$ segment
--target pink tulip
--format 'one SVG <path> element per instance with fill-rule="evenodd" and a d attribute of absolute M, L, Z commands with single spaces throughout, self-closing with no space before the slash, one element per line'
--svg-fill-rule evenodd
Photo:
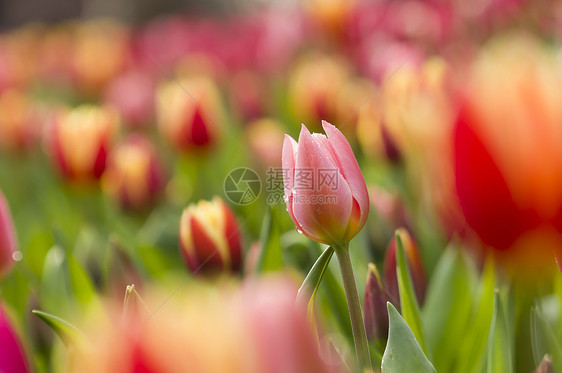
<path fill-rule="evenodd" d="M 25 373 L 29 372 L 29 369 L 22 344 L 16 332 L 13 327 L 11 322 L 2 306 L 0 306 L 0 372 L 21 373 Z"/>
<path fill-rule="evenodd" d="M 13 264 L 12 256 L 17 247 L 12 219 L 9 210 L 8 205 L 1 191 L 0 192 L 0 279 L 9 271 Z"/>
<path fill-rule="evenodd" d="M 347 138 L 334 126 L 323 120 L 322 124 L 326 134 L 311 134 L 303 124 L 298 143 L 287 134 L 284 141 L 282 159 L 286 203 L 288 211 L 298 230 L 313 240 L 332 245 L 341 245 L 350 241 L 364 226 L 369 210 L 369 199 L 365 181 Z"/>

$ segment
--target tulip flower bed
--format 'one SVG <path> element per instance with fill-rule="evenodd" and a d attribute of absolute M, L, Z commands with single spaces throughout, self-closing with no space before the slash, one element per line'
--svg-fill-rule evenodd
<path fill-rule="evenodd" d="M 0 34 L 0 372 L 453 372 L 457 373 L 562 372 L 562 33 L 561 5 L 544 1 L 491 1 L 471 6 L 462 2 L 312 1 L 300 6 L 272 6 L 221 17 L 168 16 L 135 27 L 108 20 L 71 21 L 54 25 L 27 25 Z"/>

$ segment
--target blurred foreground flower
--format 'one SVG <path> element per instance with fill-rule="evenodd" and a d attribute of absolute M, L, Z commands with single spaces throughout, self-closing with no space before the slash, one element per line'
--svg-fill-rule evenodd
<path fill-rule="evenodd" d="M 335 126 L 323 121 L 322 125 L 327 135 L 311 134 L 303 124 L 298 143 L 286 134 L 283 149 L 283 160 L 285 197 L 288 211 L 298 230 L 313 240 L 331 245 L 339 245 L 348 243 L 364 226 L 369 212 L 369 199 L 365 182 L 350 145 L 345 137 Z M 304 172 L 313 173 L 305 178 Z"/>
<path fill-rule="evenodd" d="M 191 205 L 182 212 L 179 228 L 179 235 L 181 251 L 187 265 L 192 272 L 216 270 L 227 270 L 238 271 L 241 266 L 242 244 L 238 224 L 232 211 L 221 198 L 215 197 L 211 202 L 202 200 L 195 204 Z"/>
<path fill-rule="evenodd" d="M 118 116 L 113 110 L 103 107 L 88 105 L 82 105 L 68 112 L 63 110 L 55 114 L 45 129 L 44 135 L 45 147 L 55 165 L 66 178 L 76 181 L 87 181 L 100 178 L 106 166 L 106 159 L 114 133 L 118 124 Z"/>
<path fill-rule="evenodd" d="M 17 249 L 17 245 L 13 223 L 7 202 L 1 190 L 0 191 L 0 279 L 4 277 L 11 268 L 13 264 L 13 254 Z"/>
<path fill-rule="evenodd" d="M 13 373 L 26 373 L 30 371 L 28 363 L 22 343 L 7 314 L 3 306 L 0 303 L 0 372 Z"/>
<path fill-rule="evenodd" d="M 494 40 L 484 49 L 475 64 L 470 76 L 459 116 L 455 125 L 453 140 L 454 148 L 453 166 L 456 191 L 462 213 L 467 225 L 481 241 L 485 249 L 504 263 L 514 277 L 527 279 L 534 275 L 550 273 L 549 268 L 554 268 L 554 255 L 562 253 L 562 128 L 562 107 L 559 102 L 562 95 L 562 68 L 554 52 L 530 38 L 521 36 Z"/>
<path fill-rule="evenodd" d="M 121 319 L 118 311 L 103 318 L 98 314 L 93 322 L 89 319 L 85 324 L 86 332 L 92 344 L 81 346 L 73 357 L 75 371 L 84 372 L 196 372 L 216 373 L 231 372 L 259 372 L 282 373 L 336 372 L 341 367 L 329 364 L 322 356 L 313 332 L 306 323 L 306 310 L 301 308 L 295 303 L 296 289 L 291 282 L 279 277 L 244 283 L 240 289 L 229 285 L 220 289 L 193 285 L 177 294 L 160 310 L 162 293 L 143 294 L 149 309 L 159 309 L 148 321 L 134 315 Z"/>
<path fill-rule="evenodd" d="M 163 167 L 158 158 L 156 150 L 151 142 L 141 135 L 133 134 L 113 149 L 109 156 L 107 163 L 107 168 L 103 175 L 102 182 L 103 190 L 113 198 L 120 202 L 122 206 L 129 209 L 138 210 L 150 206 L 156 199 L 164 187 L 164 172 Z"/>
<path fill-rule="evenodd" d="M 217 121 L 223 124 L 221 110 L 222 110 L 219 90 L 212 80 L 204 76 L 195 76 L 162 84 L 157 90 L 156 107 L 157 120 L 160 131 L 167 140 L 180 150 L 189 150 L 208 147 L 217 139 Z"/>

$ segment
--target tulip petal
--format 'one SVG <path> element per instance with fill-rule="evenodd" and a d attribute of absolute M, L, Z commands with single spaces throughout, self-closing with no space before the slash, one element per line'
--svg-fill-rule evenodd
<path fill-rule="evenodd" d="M 322 125 L 327 137 L 327 142 L 322 148 L 329 151 L 348 184 L 354 199 L 356 200 L 359 206 L 360 213 L 358 222 L 349 234 L 351 238 L 360 231 L 364 225 L 368 216 L 369 210 L 369 200 L 367 188 L 361 171 L 354 154 L 349 143 L 343 134 L 334 126 L 326 121 L 322 121 Z"/>
<path fill-rule="evenodd" d="M 347 234 L 353 203 L 351 191 L 340 170 L 333 163 L 332 157 L 316 142 L 304 124 L 300 133 L 295 166 L 294 185 L 292 208 L 295 220 L 299 222 L 304 233 L 312 239 L 329 244 L 338 244 L 347 239 Z M 319 170 L 326 170 L 326 172 L 334 172 L 334 183 L 318 183 Z"/>
<path fill-rule="evenodd" d="M 9 271 L 13 264 L 12 254 L 17 249 L 17 245 L 15 237 L 13 222 L 9 211 L 8 204 L 0 190 L 0 279 Z"/>
<path fill-rule="evenodd" d="M 284 177 L 283 183 L 284 187 L 285 195 L 288 198 L 294 185 L 294 172 L 297 153 L 298 145 L 296 141 L 289 135 L 285 135 L 283 145 L 282 157 L 283 179 Z"/>

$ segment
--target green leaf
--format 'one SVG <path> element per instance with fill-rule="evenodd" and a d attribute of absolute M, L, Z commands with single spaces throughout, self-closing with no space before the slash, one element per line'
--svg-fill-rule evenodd
<path fill-rule="evenodd" d="M 499 291 L 496 289 L 494 296 L 494 311 L 489 333 L 488 345 L 487 368 L 487 373 L 508 373 L 513 372 L 512 352 L 510 336 L 506 315 L 502 300 Z"/>
<path fill-rule="evenodd" d="M 95 288 L 90 278 L 87 273 L 84 269 L 72 255 L 68 255 L 67 258 L 69 270 L 69 274 L 70 280 L 75 298 L 80 302 L 85 304 L 89 303 L 96 298 Z"/>
<path fill-rule="evenodd" d="M 43 312 L 38 310 L 32 310 L 32 313 L 36 315 L 60 337 L 67 347 L 71 344 L 79 343 L 85 340 L 85 336 L 83 332 L 67 321 L 61 318 L 48 313 Z"/>
<path fill-rule="evenodd" d="M 39 295 L 40 297 L 40 303 L 42 307 L 50 312 L 62 312 L 71 298 L 71 291 L 68 276 L 68 269 L 66 263 L 66 256 L 63 249 L 56 245 L 47 252 L 44 263 L 42 278 Z"/>
<path fill-rule="evenodd" d="M 436 373 L 435 369 L 424 353 L 410 328 L 406 322 L 390 302 L 388 302 L 387 306 L 389 317 L 389 335 L 386 348 L 383 355 L 381 367 L 382 373 L 409 373 L 413 372 L 420 373 L 429 372 Z"/>
<path fill-rule="evenodd" d="M 307 305 L 307 312 L 309 319 L 314 319 L 314 302 L 316 293 L 319 286 L 335 250 L 330 246 L 321 254 L 310 270 L 298 291 L 297 298 L 297 302 Z"/>
<path fill-rule="evenodd" d="M 396 250 L 397 278 L 400 297 L 401 310 L 405 320 L 411 328 L 416 338 L 424 352 L 429 354 L 425 341 L 420 315 L 420 310 L 417 301 L 414 288 L 413 283 L 407 262 L 403 245 L 399 232 L 397 231 L 395 236 L 397 241 Z"/>
<path fill-rule="evenodd" d="M 428 346 L 431 351 L 437 352 L 433 358 L 436 369 L 445 372 L 450 371 L 459 352 L 461 345 L 467 331 L 472 306 L 470 286 L 470 275 L 464 257 L 455 247 L 449 247 L 442 255 L 431 278 L 423 311 L 423 319 Z M 489 328 L 489 322 L 482 331 L 486 337 Z M 484 346 L 487 346 L 487 338 L 484 338 Z"/>
<path fill-rule="evenodd" d="M 537 307 L 533 307 L 531 310 L 531 337 L 534 360 L 540 362 L 547 353 L 552 357 L 552 363 L 555 371 L 558 372 L 562 371 L 562 346 L 560 342 L 553 331 L 553 329 L 546 320 L 541 310 Z"/>
<path fill-rule="evenodd" d="M 260 237 L 261 247 L 262 247 L 256 270 L 260 272 L 274 271 L 282 269 L 283 265 L 282 253 L 281 236 L 274 207 L 270 207 L 265 217 L 262 227 Z"/>
<path fill-rule="evenodd" d="M 484 366 L 488 341 L 488 333 L 491 324 L 494 307 L 495 275 L 494 265 L 492 261 L 488 260 L 484 269 L 475 303 L 476 310 L 470 320 L 462 340 L 459 359 L 457 366 L 458 372 L 477 373 L 482 372 Z"/>

